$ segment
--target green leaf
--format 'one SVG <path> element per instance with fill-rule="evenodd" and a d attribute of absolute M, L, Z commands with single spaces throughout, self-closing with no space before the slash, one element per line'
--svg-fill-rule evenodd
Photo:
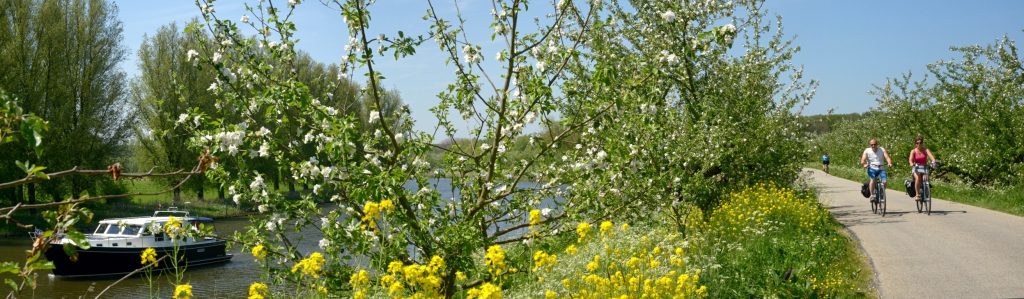
<path fill-rule="evenodd" d="M 73 244 L 79 247 L 84 250 L 89 249 L 90 245 L 87 240 L 85 234 L 79 231 L 68 231 L 64 236 L 73 242 Z"/>
<path fill-rule="evenodd" d="M 4 279 L 4 283 L 8 286 L 13 290 L 18 290 L 17 285 L 15 281 L 9 278 L 5 278 L 7 279 Z"/>
<path fill-rule="evenodd" d="M 16 274 L 18 273 L 20 269 L 18 264 L 13 262 L 2 262 L 4 263 L 0 263 L 0 273 L 7 273 Z"/>

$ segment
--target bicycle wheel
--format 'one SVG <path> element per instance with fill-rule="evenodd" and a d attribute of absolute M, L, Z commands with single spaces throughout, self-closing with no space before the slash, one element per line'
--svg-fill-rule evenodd
<path fill-rule="evenodd" d="M 873 214 L 877 214 L 878 212 L 878 204 L 877 195 L 873 195 L 870 200 L 871 210 Z"/>
<path fill-rule="evenodd" d="M 930 193 L 930 183 L 926 182 L 925 182 L 922 187 L 922 204 L 926 210 L 927 211 L 927 215 L 930 215 L 931 209 L 931 205 L 932 199 Z"/>
<path fill-rule="evenodd" d="M 879 206 L 880 214 L 884 217 L 886 213 L 886 193 L 884 188 L 882 184 L 879 184 Z"/>
<path fill-rule="evenodd" d="M 924 193 L 922 193 L 921 198 L 921 200 L 917 199 L 912 200 L 917 203 L 918 203 L 918 213 L 920 213 L 925 210 L 925 197 Z"/>
<path fill-rule="evenodd" d="M 874 186 L 875 188 L 874 202 L 876 206 L 876 213 L 884 217 L 885 213 L 885 191 L 882 186 L 883 186 L 879 180 L 877 180 Z"/>

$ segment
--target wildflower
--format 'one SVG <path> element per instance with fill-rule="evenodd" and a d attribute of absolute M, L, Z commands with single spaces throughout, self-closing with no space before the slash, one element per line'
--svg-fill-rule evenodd
<path fill-rule="evenodd" d="M 545 294 L 545 298 L 548 299 L 552 299 L 557 298 L 557 293 L 551 290 L 546 290 Z"/>
<path fill-rule="evenodd" d="M 350 283 L 353 288 L 359 288 L 363 287 L 368 286 L 369 282 L 369 273 L 365 270 L 361 270 L 352 274 L 350 278 Z"/>
<path fill-rule="evenodd" d="M 268 286 L 259 282 L 255 282 L 250 285 L 248 292 L 249 296 L 248 299 L 261 299 L 266 298 L 269 294 L 269 290 Z"/>
<path fill-rule="evenodd" d="M 483 299 L 498 299 L 502 298 L 502 292 L 501 288 L 493 284 L 489 283 L 485 283 L 477 288 L 470 289 L 467 293 L 467 298 L 472 299 L 476 298 Z"/>
<path fill-rule="evenodd" d="M 289 6 L 293 7 L 300 3 L 300 1 L 298 0 L 288 0 L 288 2 Z"/>
<path fill-rule="evenodd" d="M 189 284 L 183 284 L 181 285 L 176 285 L 173 295 L 173 299 L 189 299 L 193 296 L 192 291 L 192 286 Z"/>
<path fill-rule="evenodd" d="M 319 276 L 322 271 L 323 266 L 325 262 L 324 258 L 321 253 L 317 252 L 313 252 L 310 256 L 296 264 L 292 267 L 291 272 L 294 273 L 301 269 L 301 272 L 314 278 L 319 278 Z"/>
<path fill-rule="evenodd" d="M 240 22 L 243 23 L 247 23 L 245 24 L 249 23 L 249 17 L 247 15 L 243 15 L 242 17 L 241 15 Z"/>
<path fill-rule="evenodd" d="M 578 241 L 581 242 L 586 239 L 587 236 L 591 230 L 591 225 L 586 222 L 582 222 L 577 225 L 576 231 L 579 236 L 579 237 Z"/>
<path fill-rule="evenodd" d="M 199 52 L 193 49 L 191 49 L 187 51 L 186 55 L 187 57 L 187 61 L 189 61 L 191 62 L 195 60 L 195 58 L 199 56 Z"/>
<path fill-rule="evenodd" d="M 530 211 L 529 216 L 529 225 L 531 226 L 539 225 L 542 219 L 541 214 L 542 214 L 540 210 L 535 209 Z"/>
<path fill-rule="evenodd" d="M 543 268 L 551 269 L 557 261 L 557 256 L 548 254 L 543 251 L 537 250 L 533 257 L 535 267 L 534 265 L 533 272 Z"/>
<path fill-rule="evenodd" d="M 141 255 L 141 264 L 145 265 L 146 264 L 152 264 L 156 262 L 156 258 L 157 254 L 154 248 L 146 248 Z"/>
<path fill-rule="evenodd" d="M 251 251 L 253 256 L 258 260 L 263 260 L 266 256 L 267 252 L 264 247 L 264 246 L 260 244 L 253 247 Z"/>
<path fill-rule="evenodd" d="M 610 221 L 603 221 L 600 226 L 600 231 L 602 235 L 608 236 L 612 232 L 612 228 L 614 227 L 613 223 Z"/>
<path fill-rule="evenodd" d="M 566 253 L 571 255 L 575 255 L 577 252 L 577 247 L 574 245 L 569 245 L 565 250 Z"/>
<path fill-rule="evenodd" d="M 164 225 L 163 230 L 174 239 L 181 232 L 182 228 L 182 224 L 180 220 L 173 216 L 169 216 L 168 221 Z"/>
<path fill-rule="evenodd" d="M 460 271 L 457 271 L 455 275 L 456 276 L 456 280 L 462 282 L 460 281 L 464 281 L 468 278 L 467 277 L 464 272 Z"/>
<path fill-rule="evenodd" d="M 505 255 L 504 251 L 500 245 L 493 245 L 487 249 L 484 260 L 485 260 L 485 264 L 488 268 L 489 272 L 495 276 L 499 276 L 507 272 L 508 268 L 505 262 Z"/>

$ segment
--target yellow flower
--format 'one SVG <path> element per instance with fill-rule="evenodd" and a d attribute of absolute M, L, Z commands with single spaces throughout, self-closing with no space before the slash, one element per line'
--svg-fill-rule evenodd
<path fill-rule="evenodd" d="M 482 299 L 498 299 L 502 298 L 502 292 L 501 288 L 493 284 L 489 283 L 485 283 L 477 288 L 470 289 L 467 293 L 467 299 L 473 299 L 477 298 Z"/>
<path fill-rule="evenodd" d="M 537 272 L 536 271 L 543 268 L 550 270 L 557 261 L 557 256 L 548 254 L 543 251 L 537 250 L 534 255 L 533 258 L 535 266 L 534 265 L 533 271 Z"/>
<path fill-rule="evenodd" d="M 402 262 L 398 261 L 393 261 L 389 263 L 388 268 L 388 272 L 391 273 L 397 273 L 401 271 L 403 266 Z"/>
<path fill-rule="evenodd" d="M 603 221 L 600 226 L 600 231 L 602 235 L 606 235 L 606 236 L 610 234 L 614 225 L 611 221 Z"/>
<path fill-rule="evenodd" d="M 259 282 L 255 282 L 250 285 L 248 292 L 249 296 L 248 299 L 262 299 L 266 298 L 269 294 L 269 290 L 268 286 Z"/>
<path fill-rule="evenodd" d="M 547 290 L 545 293 L 545 298 L 548 299 L 552 299 L 557 298 L 557 293 L 551 290 Z"/>
<path fill-rule="evenodd" d="M 531 226 L 539 225 L 542 219 L 542 214 L 540 210 L 534 209 L 529 212 L 529 225 Z"/>
<path fill-rule="evenodd" d="M 625 223 L 621 226 L 621 230 L 625 231 L 629 229 L 630 227 L 631 226 L 627 223 Z"/>
<path fill-rule="evenodd" d="M 147 248 L 142 252 L 141 257 L 141 264 L 145 265 L 146 264 L 151 264 L 156 262 L 156 258 L 157 254 L 154 248 Z"/>
<path fill-rule="evenodd" d="M 321 253 L 317 252 L 313 252 L 310 256 L 296 264 L 292 267 L 291 272 L 294 273 L 301 269 L 303 274 L 308 275 L 314 278 L 319 278 L 319 274 L 322 272 L 322 268 L 325 263 L 325 260 Z"/>
<path fill-rule="evenodd" d="M 435 273 L 444 269 L 445 267 L 445 263 L 444 259 L 439 256 L 435 255 L 431 259 L 428 265 L 429 269 L 431 273 Z"/>
<path fill-rule="evenodd" d="M 192 286 L 189 284 L 181 284 L 183 285 L 178 285 L 176 286 L 173 294 L 173 298 L 176 299 L 190 299 L 192 296 Z"/>
<path fill-rule="evenodd" d="M 353 288 L 360 288 L 369 285 L 369 276 L 367 270 L 360 270 L 357 272 L 352 274 L 350 278 L 350 283 Z"/>
<path fill-rule="evenodd" d="M 467 277 L 462 271 L 457 271 L 455 275 L 458 282 L 459 281 L 464 281 L 468 278 Z"/>
<path fill-rule="evenodd" d="M 174 216 L 169 216 L 169 220 L 165 223 L 163 228 L 166 233 L 172 237 L 170 238 L 176 238 L 181 231 L 182 226 L 182 222 Z"/>
<path fill-rule="evenodd" d="M 252 254 L 255 258 L 259 260 L 263 260 L 266 256 L 267 252 L 262 244 L 261 244 L 254 246 L 252 249 Z"/>
<path fill-rule="evenodd" d="M 487 266 L 490 273 L 495 276 L 499 276 L 507 272 L 508 268 L 505 262 L 505 253 L 500 245 L 493 245 L 487 249 L 485 256 L 485 265 Z"/>
<path fill-rule="evenodd" d="M 389 212 L 393 211 L 395 207 L 392 200 L 388 199 L 386 199 L 379 202 L 379 207 L 382 212 Z"/>
<path fill-rule="evenodd" d="M 577 247 L 574 245 L 569 245 L 565 250 L 566 253 L 571 255 L 575 255 L 577 252 Z"/>
<path fill-rule="evenodd" d="M 587 236 L 591 230 L 591 225 L 586 222 L 582 222 L 578 224 L 576 231 L 579 236 L 579 240 L 577 241 L 581 242 L 586 239 Z"/>

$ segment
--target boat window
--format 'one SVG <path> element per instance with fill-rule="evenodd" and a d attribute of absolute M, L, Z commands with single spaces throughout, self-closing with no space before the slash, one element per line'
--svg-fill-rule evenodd
<path fill-rule="evenodd" d="M 119 234 L 117 233 L 121 230 L 120 226 L 116 225 L 109 225 L 105 233 L 108 234 Z"/>
<path fill-rule="evenodd" d="M 100 234 L 105 233 L 105 232 L 107 228 L 108 224 L 102 223 L 98 225 L 98 226 L 94 232 L 96 234 Z"/>
<path fill-rule="evenodd" d="M 131 236 L 137 235 L 141 229 L 141 226 L 137 225 L 130 225 L 125 227 L 123 231 L 120 233 L 123 235 L 133 235 Z"/>

